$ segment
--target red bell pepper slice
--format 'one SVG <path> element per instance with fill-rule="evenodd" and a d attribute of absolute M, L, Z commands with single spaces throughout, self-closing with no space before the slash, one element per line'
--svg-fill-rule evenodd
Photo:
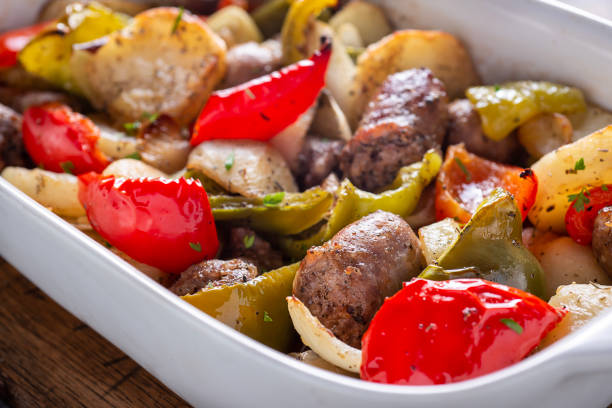
<path fill-rule="evenodd" d="M 570 196 L 573 200 L 566 213 L 565 220 L 566 229 L 571 238 L 576 242 L 582 245 L 591 245 L 595 219 L 601 209 L 612 205 L 612 185 L 604 185 L 588 190 L 584 190 L 575 195 Z"/>
<path fill-rule="evenodd" d="M 0 68 L 6 68 L 11 67 L 17 64 L 18 54 L 30 41 L 47 27 L 50 25 L 50 22 L 44 22 L 31 26 L 11 31 L 6 32 L 0 35 Z"/>
<path fill-rule="evenodd" d="M 89 221 L 94 229 L 112 245 L 138 261 L 158 268 L 166 272 L 178 274 L 197 262 L 214 257 L 219 247 L 215 224 L 206 192 L 199 181 L 181 178 L 177 180 L 144 178 L 134 179 L 116 178 L 112 176 L 102 177 L 93 172 L 79 176 L 79 199 L 85 208 Z"/>
<path fill-rule="evenodd" d="M 90 171 L 101 172 L 110 162 L 103 153 L 98 150 L 96 143 L 100 136 L 100 132 L 96 125 L 88 118 L 71 110 L 68 106 L 56 103 L 51 103 L 38 106 L 30 107 L 24 112 L 22 126 L 23 140 L 27 151 L 34 161 L 45 169 L 56 172 L 69 172 L 77 175 Z"/>
<path fill-rule="evenodd" d="M 206 140 L 219 139 L 248 139 L 267 141 L 291 124 L 314 103 L 325 83 L 325 75 L 331 53 L 331 44 L 327 43 L 308 60 L 303 60 L 272 73 L 231 88 L 215 92 L 211 95 L 196 121 L 191 141 L 194 146 Z"/>
<path fill-rule="evenodd" d="M 236 6 L 241 8 L 245 10 L 249 10 L 249 1 L 247 0 L 220 0 L 217 6 L 217 10 L 230 6 Z"/>
<path fill-rule="evenodd" d="M 435 201 L 436 217 L 439 221 L 447 217 L 454 218 L 462 223 L 468 222 L 477 207 L 495 188 L 500 187 L 511 193 L 515 200 L 524 220 L 535 201 L 538 183 L 535 174 L 531 170 L 490 161 L 470 153 L 465 149 L 463 144 L 449 146 L 445 160 L 442 166 L 436 182 L 436 197 Z"/>
<path fill-rule="evenodd" d="M 386 300 L 373 319 L 362 339 L 362 354 L 361 377 L 366 380 L 383 383 L 410 385 L 431 385 L 462 381 L 495 371 L 517 362 L 527 356 L 539 343 L 543 337 L 559 323 L 566 312 L 555 308 L 535 296 L 517 289 L 479 279 L 468 279 L 444 281 L 428 281 L 421 278 L 404 284 L 403 289 Z"/>

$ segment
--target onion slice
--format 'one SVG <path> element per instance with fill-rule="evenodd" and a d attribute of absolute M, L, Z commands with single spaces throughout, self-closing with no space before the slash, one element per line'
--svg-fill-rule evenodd
<path fill-rule="evenodd" d="M 331 331 L 322 325 L 318 318 L 312 315 L 307 307 L 297 298 L 292 295 L 286 298 L 290 315 L 296 330 L 300 335 L 302 342 L 322 358 L 330 363 L 347 371 L 359 374 L 362 356 L 361 350 L 352 347 L 338 339 Z"/>

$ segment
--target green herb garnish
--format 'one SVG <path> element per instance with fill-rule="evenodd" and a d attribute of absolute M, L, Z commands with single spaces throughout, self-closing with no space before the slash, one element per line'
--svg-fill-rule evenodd
<path fill-rule="evenodd" d="M 229 155 L 226 157 L 224 165 L 225 165 L 225 169 L 228 171 L 232 168 L 234 164 L 235 156 L 234 152 L 233 152 Z"/>
<path fill-rule="evenodd" d="M 60 162 L 60 167 L 62 168 L 64 172 L 70 174 L 74 174 L 73 172 L 74 168 L 74 164 L 70 161 Z"/>
<path fill-rule="evenodd" d="M 499 85 L 495 85 L 494 88 L 495 92 L 499 91 L 501 89 Z"/>
<path fill-rule="evenodd" d="M 141 160 L 141 156 L 139 152 L 135 152 L 125 156 L 124 158 L 128 159 Z"/>
<path fill-rule="evenodd" d="M 123 126 L 126 131 L 129 135 L 133 135 L 138 132 L 141 126 L 141 122 L 139 121 L 134 121 L 136 122 L 132 122 L 124 123 Z"/>
<path fill-rule="evenodd" d="M 604 191 L 608 192 L 606 191 L 608 191 L 608 187 L 604 184 L 601 186 L 601 190 Z"/>
<path fill-rule="evenodd" d="M 111 249 L 109 248 L 112 248 L 112 246 L 108 241 L 104 240 L 104 244 L 107 248 Z"/>
<path fill-rule="evenodd" d="M 275 193 L 268 194 L 264 197 L 263 202 L 264 206 L 268 207 L 272 207 L 276 206 L 281 203 L 284 197 L 285 193 L 286 192 L 279 192 Z"/>
<path fill-rule="evenodd" d="M 460 168 L 463 173 L 465 174 L 466 180 L 466 181 L 470 182 L 472 179 L 471 173 L 468 170 L 464 164 L 460 159 L 456 157 L 454 160 Z"/>
<path fill-rule="evenodd" d="M 181 6 L 178 14 L 174 22 L 172 27 L 171 34 L 174 34 L 176 31 L 182 19 L 183 14 L 184 12 L 184 8 L 185 7 Z"/>
<path fill-rule="evenodd" d="M 575 164 L 574 167 L 574 171 L 576 172 L 580 170 L 585 170 L 586 166 L 585 168 L 584 158 L 580 158 Z"/>
<path fill-rule="evenodd" d="M 255 99 L 255 95 L 253 93 L 250 89 L 251 88 L 248 88 L 245 90 L 245 94 L 251 99 Z"/>
<path fill-rule="evenodd" d="M 264 316 L 263 318 L 264 322 L 273 322 L 273 320 L 270 316 L 267 311 L 264 311 Z"/>
<path fill-rule="evenodd" d="M 248 249 L 252 247 L 254 243 L 255 237 L 255 235 L 246 235 L 248 236 L 244 236 L 243 241 L 245 248 Z"/>
<path fill-rule="evenodd" d="M 567 197 L 569 202 L 573 202 L 574 209 L 578 212 L 580 212 L 584 210 L 584 205 L 590 203 L 590 201 L 588 197 L 587 197 L 589 194 L 587 190 L 583 187 L 581 191 L 579 193 L 575 194 L 571 194 Z"/>
<path fill-rule="evenodd" d="M 148 112 L 144 112 L 141 116 L 141 118 L 147 121 L 151 122 L 155 122 L 158 118 L 161 115 L 158 113 L 154 113 L 152 114 Z"/>
<path fill-rule="evenodd" d="M 197 243 L 189 242 L 190 247 L 195 251 L 200 252 L 201 252 L 201 245 L 198 241 Z"/>
<path fill-rule="evenodd" d="M 523 330 L 519 323 L 518 324 L 515 320 L 508 318 L 503 318 L 499 320 L 509 328 L 519 335 L 522 334 Z"/>

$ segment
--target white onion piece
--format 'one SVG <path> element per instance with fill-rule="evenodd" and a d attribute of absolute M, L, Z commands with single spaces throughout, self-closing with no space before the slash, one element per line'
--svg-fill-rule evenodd
<path fill-rule="evenodd" d="M 352 347 L 338 339 L 330 330 L 323 326 L 319 320 L 311 314 L 309 310 L 300 300 L 293 296 L 286 298 L 288 305 L 289 312 L 296 330 L 299 333 L 303 343 L 310 348 L 323 359 L 347 371 L 355 373 L 359 373 L 361 364 L 362 356 L 361 350 Z"/>

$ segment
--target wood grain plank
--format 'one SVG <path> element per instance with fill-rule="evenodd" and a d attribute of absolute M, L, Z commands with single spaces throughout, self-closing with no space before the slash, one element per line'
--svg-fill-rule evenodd
<path fill-rule="evenodd" d="M 185 407 L 189 405 L 163 385 L 118 349 L 54 302 L 0 257 L 0 408 L 3 404 L 12 407 L 173 407 Z"/>

